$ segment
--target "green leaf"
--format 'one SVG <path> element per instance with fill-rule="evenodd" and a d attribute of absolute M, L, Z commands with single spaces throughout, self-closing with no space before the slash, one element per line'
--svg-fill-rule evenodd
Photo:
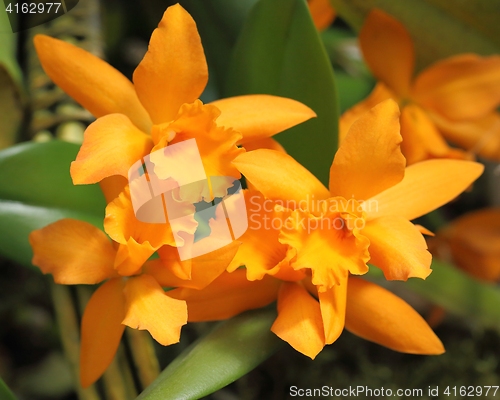
<path fill-rule="evenodd" d="M 347 110 L 366 98 L 370 93 L 374 86 L 372 80 L 364 77 L 355 77 L 350 75 L 343 71 L 336 71 L 336 81 L 338 89 L 340 101 L 339 102 L 340 110 L 343 112 Z"/>
<path fill-rule="evenodd" d="M 22 388 L 23 396 L 37 398 L 63 398 L 74 389 L 74 381 L 70 362 L 59 350 L 53 351 L 37 364 L 25 371 L 21 372 L 17 378 L 17 386 Z"/>
<path fill-rule="evenodd" d="M 337 147 L 338 129 L 338 105 L 333 73 L 331 65 L 311 18 L 305 0 L 260 0 L 250 13 L 235 48 L 229 70 L 226 91 L 227 96 L 247 94 L 272 94 L 295 99 L 309 106 L 317 113 L 318 117 L 277 135 L 277 139 L 282 143 L 289 153 L 319 178 L 323 183 L 327 184 L 330 166 Z"/>
<path fill-rule="evenodd" d="M 448 0 L 424 0 L 408 2 L 404 1 L 384 0 L 329 0 L 342 18 L 346 20 L 356 31 L 360 29 L 366 16 L 372 8 L 378 8 L 385 11 L 393 16 L 405 25 L 414 41 L 417 59 L 417 71 L 421 70 L 437 60 L 457 54 L 471 52 L 486 55 L 494 54 L 500 52 L 500 29 L 497 17 L 500 13 L 500 2 L 488 0 L 458 0 L 452 2 Z"/>
<path fill-rule="evenodd" d="M 105 201 L 98 185 L 73 185 L 69 171 L 71 162 L 75 159 L 80 146 L 74 144 L 60 141 L 51 141 L 46 143 L 23 143 L 0 151 L 0 199 L 13 200 L 34 205 L 75 210 L 82 212 L 103 216 L 105 205 Z"/>
<path fill-rule="evenodd" d="M 33 255 L 32 250 L 28 240 L 29 233 L 35 229 L 39 229 L 51 223 L 64 218 L 71 218 L 86 221 L 102 229 L 103 217 L 99 217 L 95 215 L 74 210 L 66 209 L 43 207 L 25 204 L 13 201 L 0 200 L 0 254 L 21 264 L 30 267 Z"/>
<path fill-rule="evenodd" d="M 203 102 L 209 102 L 218 99 L 223 90 L 224 79 L 227 75 L 228 63 L 237 38 L 241 30 L 242 25 L 249 11 L 256 2 L 256 0 L 213 0 L 209 1 L 189 0 L 184 0 L 183 5 L 195 20 L 203 45 L 209 68 L 209 82 L 202 96 Z"/>
<path fill-rule="evenodd" d="M 500 328 L 500 290 L 497 285 L 483 283 L 468 275 L 450 264 L 434 259 L 432 265 L 433 272 L 425 281 L 416 279 L 411 279 L 404 283 L 412 290 L 438 305 L 455 314 L 478 322 L 485 326 Z"/>
<path fill-rule="evenodd" d="M 16 397 L 4 382 L 0 377 L 0 399 L 5 400 L 14 400 L 18 399 Z"/>
<path fill-rule="evenodd" d="M 153 383 L 139 396 L 136 400 L 179 400 L 198 399 L 208 395 L 229 384 L 250 371 L 270 356 L 280 347 L 283 342 L 269 330 L 276 316 L 275 311 L 262 310 L 247 312 L 221 323 L 208 335 L 200 339 L 187 349 L 167 367 Z"/>
<path fill-rule="evenodd" d="M 87 221 L 102 229 L 105 205 L 105 201 L 98 185 L 73 186 L 69 172 L 70 163 L 75 159 L 79 146 L 64 142 L 52 141 L 47 143 L 25 143 L 0 151 L 0 254 L 27 266 L 31 266 L 32 251 L 28 241 L 28 236 L 31 231 L 63 218 L 72 218 Z"/>
<path fill-rule="evenodd" d="M 320 37 L 334 69 L 336 86 L 338 94 L 340 112 L 342 113 L 367 97 L 375 85 L 376 81 L 364 62 L 358 43 L 357 37 L 352 31 L 342 28 L 333 27 L 320 32 Z"/>

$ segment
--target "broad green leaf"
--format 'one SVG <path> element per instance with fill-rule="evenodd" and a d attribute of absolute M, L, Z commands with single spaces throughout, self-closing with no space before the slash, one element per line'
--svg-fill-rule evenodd
<path fill-rule="evenodd" d="M 75 210 L 100 216 L 104 216 L 105 201 L 98 185 L 73 185 L 69 171 L 71 162 L 76 158 L 79 146 L 74 144 L 60 141 L 51 141 L 44 143 L 25 143 L 0 151 L 0 199 L 19 201 L 25 203 L 33 205 Z"/>
<path fill-rule="evenodd" d="M 32 252 L 28 240 L 30 232 L 62 218 L 73 218 L 87 221 L 102 229 L 105 205 L 104 197 L 97 185 L 74 186 L 69 175 L 70 162 L 75 159 L 79 146 L 64 142 L 52 141 L 47 143 L 23 143 L 0 151 L 0 254 L 27 266 L 31 265 Z"/>
<path fill-rule="evenodd" d="M 212 0 L 208 1 L 190 0 L 184 0 L 183 5 L 195 20 L 203 45 L 209 68 L 209 82 L 202 96 L 203 102 L 209 102 L 218 99 L 223 90 L 224 79 L 227 75 L 228 63 L 237 38 L 241 30 L 242 25 L 249 11 L 257 0 Z"/>
<path fill-rule="evenodd" d="M 433 272 L 425 281 L 416 279 L 411 279 L 405 283 L 412 290 L 454 314 L 474 320 L 486 326 L 493 327 L 500 329 L 500 289 L 496 286 L 492 284 L 483 283 L 468 275 L 450 264 L 434 259 L 432 265 Z"/>
<path fill-rule="evenodd" d="M 274 353 L 283 342 L 269 330 L 276 316 L 275 311 L 262 310 L 247 312 L 219 324 L 211 333 L 200 339 L 187 349 L 167 367 L 153 383 L 139 396 L 136 400 L 181 400 L 198 399 L 208 395 L 229 384 L 250 371 Z"/>
<path fill-rule="evenodd" d="M 382 9 L 393 16 L 405 25 L 414 41 L 417 58 L 417 70 L 421 70 L 437 60 L 457 54 L 470 52 L 486 55 L 494 54 L 500 52 L 500 29 L 497 18 L 500 13 L 500 2 L 492 0 L 461 0 L 452 2 L 448 0 L 423 0 L 410 2 L 389 0 L 329 0 L 342 18 L 346 20 L 356 31 L 360 29 L 366 16 L 372 8 Z"/>
<path fill-rule="evenodd" d="M 448 263 L 435 259 L 432 263 L 432 272 L 425 280 L 413 278 L 405 282 L 390 282 L 398 291 L 409 290 L 417 293 L 428 300 L 454 314 L 477 322 L 485 326 L 500 329 L 500 288 L 496 285 L 481 282 L 470 276 Z M 373 266 L 367 275 L 376 281 L 385 281 L 382 272 Z"/>
<path fill-rule="evenodd" d="M 102 229 L 103 218 L 96 215 L 69 209 L 53 208 L 24 204 L 20 202 L 4 200 L 0 200 L 0 254 L 21 264 L 30 267 L 33 254 L 28 239 L 30 232 L 45 226 L 60 219 L 67 218 L 72 218 L 86 221 Z"/>
<path fill-rule="evenodd" d="M 364 77 L 355 77 L 350 75 L 343 71 L 336 71 L 335 73 L 337 86 L 339 94 L 339 106 L 342 113 L 352 107 L 367 97 L 374 87 L 372 80 Z"/>
<path fill-rule="evenodd" d="M 34 366 L 21 373 L 17 378 L 17 383 L 18 387 L 22 388 L 23 395 L 26 397 L 41 398 L 62 398 L 74 388 L 74 380 L 72 374 L 71 365 L 66 357 L 59 351 L 53 351 Z"/>
<path fill-rule="evenodd" d="M 23 114 L 22 93 L 22 80 L 21 71 L 16 58 L 17 48 L 17 34 L 12 33 L 10 23 L 7 14 L 4 10 L 0 10 L 0 107 L 0 149 L 10 146 L 15 142 L 15 138 L 20 126 Z"/>
<path fill-rule="evenodd" d="M 4 382 L 0 377 L 0 399 L 5 400 L 14 400 L 18 399 L 16 397 Z"/>
<path fill-rule="evenodd" d="M 334 27 L 321 32 L 320 36 L 323 42 L 326 51 L 334 68 L 335 76 L 335 81 L 338 93 L 340 113 L 345 111 L 367 97 L 375 85 L 375 80 L 363 60 L 361 52 L 358 45 L 357 38 L 352 32 L 342 28 L 336 28 Z"/>
<path fill-rule="evenodd" d="M 275 136 L 285 147 L 289 153 L 319 178 L 323 183 L 327 184 L 330 166 L 337 147 L 338 125 L 338 105 L 332 67 L 310 16 L 305 0 L 260 0 L 251 11 L 236 45 L 230 65 L 226 89 L 226 97 L 245 94 L 272 94 L 295 99 L 307 105 L 317 113 L 318 117 Z"/>

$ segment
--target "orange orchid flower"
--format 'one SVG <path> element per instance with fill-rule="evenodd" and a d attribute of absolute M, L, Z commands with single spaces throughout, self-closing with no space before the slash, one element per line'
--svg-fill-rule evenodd
<path fill-rule="evenodd" d="M 45 273 L 51 273 L 56 283 L 63 284 L 95 284 L 105 281 L 94 293 L 88 303 L 83 314 L 81 331 L 80 376 L 82 386 L 87 387 L 98 379 L 110 364 L 115 354 L 125 327 L 148 330 L 156 341 L 166 346 L 178 342 L 182 325 L 187 324 L 187 308 L 185 302 L 170 297 L 151 274 L 141 274 L 125 279 L 113 268 L 117 252 L 111 241 L 97 228 L 83 221 L 63 219 L 31 233 L 29 239 L 34 252 L 33 263 Z"/>
<path fill-rule="evenodd" d="M 71 167 L 71 176 L 75 184 L 90 184 L 99 182 L 109 203 L 106 213 L 105 230 L 120 246 L 117 267 L 121 266 L 121 273 L 134 274 L 151 255 L 163 245 L 174 245 L 173 237 L 165 224 L 137 223 L 131 210 L 130 190 L 125 189 L 129 170 L 137 161 L 142 160 L 152 152 L 189 139 L 195 139 L 207 176 L 231 176 L 238 180 L 240 173 L 230 162 L 245 149 L 238 146 L 255 143 L 263 147 L 278 147 L 271 136 L 315 116 L 314 112 L 304 105 L 294 100 L 268 95 L 253 95 L 222 99 L 206 105 L 197 100 L 207 84 L 208 71 L 202 45 L 194 20 L 179 4 L 166 9 L 158 27 L 152 34 L 148 51 L 134 72 L 133 83 L 104 61 L 70 44 L 42 35 L 35 36 L 35 46 L 44 69 L 54 82 L 98 118 L 85 132 L 83 145 Z"/>
<path fill-rule="evenodd" d="M 321 31 L 329 27 L 332 23 L 336 17 L 336 13 L 331 4 L 329 0 L 308 0 L 308 6 L 315 25 L 318 30 Z"/>
<path fill-rule="evenodd" d="M 278 298 L 278 317 L 272 327 L 272 331 L 299 351 L 313 359 L 325 345 L 333 343 L 344 328 L 364 338 L 398 351 L 416 354 L 439 354 L 444 351 L 441 343 L 420 315 L 401 299 L 377 285 L 352 277 L 334 292 L 337 297 L 332 298 L 329 293 L 320 293 L 311 282 L 311 277 L 305 269 L 295 271 L 290 264 L 294 258 L 295 250 L 279 241 L 280 229 L 285 223 L 291 211 L 276 206 L 276 202 L 266 199 L 257 191 L 245 191 L 248 210 L 249 229 L 241 238 L 242 243 L 228 269 L 231 273 L 224 273 L 203 290 L 180 288 L 170 292 L 172 297 L 186 301 L 188 308 L 188 320 L 192 322 L 218 320 L 229 318 L 243 311 L 265 306 Z M 245 269 L 239 268 L 243 264 Z"/>
<path fill-rule="evenodd" d="M 500 208 L 487 208 L 468 213 L 456 219 L 437 233 L 435 238 L 431 240 L 429 246 L 434 255 L 439 258 L 452 262 L 467 273 L 481 280 L 489 282 L 500 282 Z"/>
<path fill-rule="evenodd" d="M 471 153 L 495 160 L 500 160 L 500 114 L 495 111 L 500 104 L 500 56 L 481 57 L 474 54 L 462 54 L 436 62 L 414 77 L 415 52 L 411 38 L 402 24 L 384 12 L 375 9 L 370 12 L 359 34 L 359 41 L 365 60 L 372 72 L 379 81 L 372 93 L 368 98 L 344 113 L 340 122 L 340 138 L 345 137 L 351 125 L 358 117 L 383 100 L 391 98 L 397 101 L 401 108 L 401 133 L 404 139 L 401 147 L 409 165 L 422 160 L 434 158 L 465 158 L 469 156 L 460 150 L 449 147 L 445 139 Z"/>
<path fill-rule="evenodd" d="M 347 294 L 352 281 L 351 275 L 362 275 L 368 271 L 368 262 L 382 269 L 387 279 L 405 280 L 411 277 L 426 278 L 430 273 L 431 257 L 419 228 L 413 225 L 410 221 L 448 202 L 469 186 L 482 172 L 483 166 L 477 163 L 459 160 L 430 160 L 413 165 L 405 169 L 405 159 L 400 151 L 399 112 L 395 101 L 387 100 L 367 112 L 354 123 L 334 158 L 330 172 L 330 189 L 326 188 L 308 171 L 288 155 L 271 150 L 261 149 L 241 154 L 234 162 L 249 182 L 269 200 L 276 202 L 281 209 L 272 211 L 276 222 L 288 215 L 278 234 L 258 230 L 258 236 L 251 240 L 244 236 L 240 251 L 245 252 L 245 260 L 240 261 L 247 266 L 249 279 L 258 279 L 264 274 L 281 274 L 280 279 L 296 283 L 284 285 L 278 298 L 278 323 L 274 325 L 273 331 L 303 353 L 313 358 L 325 344 L 334 342 L 344 327 Z M 353 284 L 353 293 L 366 290 L 373 294 L 380 291 L 363 282 Z M 312 297 L 308 303 L 301 302 L 311 293 L 319 298 L 319 305 Z M 307 320 L 305 307 L 317 310 Z M 263 255 L 264 250 L 272 253 L 274 258 Z M 272 235 L 279 237 L 272 246 Z M 369 335 L 365 329 L 360 335 L 365 337 Z M 261 217 L 267 216 L 260 208 Z M 258 245 L 252 245 L 252 240 L 258 241 Z M 306 338 L 316 337 L 315 342 Z"/>
<path fill-rule="evenodd" d="M 186 280 L 179 279 L 173 271 L 183 268 L 176 249 L 172 247 L 164 246 L 165 257 L 169 262 L 166 267 L 159 259 L 146 262 L 135 275 L 124 274 L 115 268 L 116 260 L 120 255 L 116 245 L 99 229 L 85 222 L 71 219 L 63 219 L 31 233 L 29 239 L 34 252 L 32 263 L 40 268 L 44 274 L 52 274 L 56 283 L 69 285 L 78 284 L 95 284 L 103 282 L 92 296 L 84 311 L 81 326 L 80 377 L 82 386 L 86 387 L 95 382 L 104 372 L 112 361 L 120 342 L 125 326 L 137 329 L 148 330 L 154 339 L 164 346 L 179 342 L 181 327 L 187 323 L 187 309 L 186 302 L 175 297 L 176 290 L 165 292 L 163 287 L 183 287 L 201 289 L 213 282 L 225 269 L 233 258 L 240 243 L 234 242 L 221 249 L 189 260 L 189 265 L 193 276 Z"/>
<path fill-rule="evenodd" d="M 315 113 L 304 105 L 294 100 L 268 95 L 248 95 L 218 100 L 205 107 L 197 100 L 208 82 L 208 70 L 201 42 L 194 20 L 179 4 L 167 8 L 158 27 L 152 34 L 148 51 L 134 72 L 133 83 L 106 62 L 71 44 L 43 35 L 37 35 L 33 41 L 44 70 L 56 84 L 99 119 L 86 132 L 82 149 L 72 167 L 72 176 L 75 184 L 86 184 L 99 182 L 108 177 L 119 176 L 126 178 L 129 167 L 148 153 L 155 146 L 162 146 L 195 137 L 201 153 L 205 152 L 207 159 L 205 166 L 213 166 L 209 146 L 215 138 L 227 135 L 228 150 L 236 154 L 241 151 L 229 145 L 235 141 L 242 145 L 257 141 L 270 145 L 268 139 L 273 135 L 314 117 Z M 210 126 L 213 121 L 217 122 L 217 129 Z M 213 130 L 207 131 L 206 125 Z"/>

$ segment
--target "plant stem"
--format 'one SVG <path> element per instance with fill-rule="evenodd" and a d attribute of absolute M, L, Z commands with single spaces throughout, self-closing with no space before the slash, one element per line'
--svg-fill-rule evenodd
<path fill-rule="evenodd" d="M 94 385 L 83 390 L 79 382 L 79 354 L 80 350 L 79 335 L 79 326 L 76 311 L 77 307 L 74 302 L 70 292 L 71 288 L 67 286 L 54 284 L 56 283 L 51 282 L 51 290 L 55 313 L 58 323 L 62 346 L 71 365 L 75 381 L 75 389 L 80 400 L 101 400 Z"/>
<path fill-rule="evenodd" d="M 154 350 L 154 344 L 151 337 L 148 332 L 134 329 L 126 329 L 126 334 L 129 341 L 130 347 L 135 364 L 138 370 L 138 373 L 141 384 L 144 388 L 148 387 L 158 376 L 160 372 L 160 366 Z"/>

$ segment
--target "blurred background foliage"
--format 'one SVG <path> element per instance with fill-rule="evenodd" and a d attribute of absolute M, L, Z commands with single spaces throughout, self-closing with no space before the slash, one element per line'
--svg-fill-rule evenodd
<path fill-rule="evenodd" d="M 133 399 L 149 382 L 133 366 L 133 335 L 126 337 L 113 370 L 99 384 L 89 390 L 75 389 L 73 368 L 80 312 L 70 308 L 74 305 L 81 308 L 89 294 L 80 288 L 55 289 L 51 279 L 30 266 L 31 250 L 27 241 L 28 232 L 65 216 L 80 218 L 101 227 L 104 201 L 97 186 L 73 187 L 69 175 L 69 164 L 74 158 L 79 145 L 55 140 L 79 143 L 91 116 L 50 83 L 37 62 L 31 41 L 34 34 L 40 32 L 70 41 L 102 57 L 129 77 L 146 51 L 149 38 L 165 9 L 175 1 L 151 0 L 140 4 L 121 0 L 82 0 L 70 13 L 47 24 L 12 35 L 6 14 L 0 11 L 0 148 L 7 148 L 0 153 L 0 334 L 0 389 L 0 399 L 14 398 L 7 386 L 21 399 Z M 418 71 L 442 58 L 459 53 L 499 54 L 500 28 L 496 20 L 500 12 L 500 0 L 422 0 L 409 3 L 390 0 L 330 0 L 338 15 L 332 25 L 319 33 L 315 31 L 304 0 L 180 0 L 197 22 L 209 65 L 210 79 L 202 98 L 206 102 L 226 96 L 250 93 L 271 93 L 301 100 L 317 112 L 318 118 L 277 136 L 289 152 L 325 182 L 337 144 L 337 122 L 339 114 L 366 97 L 376 83 L 364 64 L 355 36 L 371 7 L 382 8 L 405 24 L 415 42 Z M 256 358 L 253 346 L 240 354 L 249 364 L 213 385 L 215 391 L 271 356 L 255 370 L 210 396 L 214 400 L 288 398 L 289 386 L 312 388 L 327 385 L 337 388 L 360 385 L 376 388 L 417 388 L 499 384 L 500 364 L 500 292 L 495 283 L 484 283 L 465 275 L 447 262 L 434 262 L 434 272 L 427 281 L 386 284 L 374 270 L 369 277 L 403 297 L 433 323 L 448 352 L 440 357 L 428 357 L 399 354 L 365 341 L 346 332 L 313 361 L 262 334 L 269 329 L 265 322 L 273 310 L 264 310 L 261 315 L 241 316 L 243 333 L 257 344 L 270 339 L 264 352 Z M 180 344 L 166 348 L 154 346 L 161 369 L 177 356 L 182 355 L 141 398 L 166 398 L 165 385 L 175 381 L 179 387 L 195 386 L 196 375 L 182 374 L 182 365 L 204 365 L 188 350 L 195 340 L 211 331 L 215 324 L 205 323 L 185 326 Z M 498 166 L 490 164 L 487 173 L 475 184 L 473 190 L 419 222 L 434 231 L 467 211 L 497 205 Z M 237 325 L 229 323 L 203 339 L 199 348 L 207 349 L 201 360 L 216 360 L 206 368 L 221 372 L 221 361 L 213 353 L 222 337 L 230 349 Z M 132 388 L 119 379 L 130 374 Z M 58 330 L 56 321 L 66 319 L 66 326 Z M 8 148 L 16 143 L 31 140 L 38 143 L 27 143 Z"/>

